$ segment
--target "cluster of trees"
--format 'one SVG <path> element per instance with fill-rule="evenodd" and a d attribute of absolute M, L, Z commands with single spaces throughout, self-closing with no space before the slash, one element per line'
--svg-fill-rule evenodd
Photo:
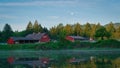
<path fill-rule="evenodd" d="M 120 39 L 120 26 L 116 27 L 115 27 L 113 23 L 111 22 L 108 24 L 104 26 L 103 27 L 100 23 L 96 24 L 91 24 L 87 22 L 85 25 L 81 25 L 80 23 L 72 24 L 74 25 L 68 24 L 67 23 L 64 27 L 62 23 L 58 25 L 51 28 L 50 28 L 49 32 L 50 32 L 52 38 L 57 38 L 61 33 L 67 35 L 76 35 L 90 38 L 97 39 L 103 39 L 101 40 L 106 39 Z M 63 33 L 64 32 L 66 33 Z"/>
<path fill-rule="evenodd" d="M 47 32 L 48 34 L 48 30 L 45 26 L 44 28 L 40 25 L 42 24 L 39 24 L 37 20 L 34 22 L 34 23 L 33 25 L 31 21 L 30 20 L 27 26 L 25 31 L 30 32 L 36 32 L 34 33 L 43 32 Z"/>
<path fill-rule="evenodd" d="M 42 32 L 40 33 L 44 32 L 48 34 L 49 34 L 49 36 L 53 39 L 58 39 L 63 40 L 64 37 L 68 35 L 75 35 L 87 37 L 95 39 L 112 39 L 110 38 L 115 39 L 120 39 L 120 26 L 116 27 L 115 27 L 113 23 L 111 22 L 108 24 L 104 26 L 103 27 L 100 23 L 96 24 L 91 24 L 87 22 L 85 25 L 81 25 L 80 23 L 70 24 L 63 25 L 62 23 L 61 23 L 56 26 L 51 27 L 49 30 L 45 27 L 42 27 L 41 24 L 39 24 L 37 20 L 36 20 L 33 25 L 31 21 L 29 21 L 29 22 L 27 26 L 26 25 L 26 30 L 20 31 L 13 31 L 10 25 L 9 24 L 5 24 L 5 25 L 2 31 L 0 31 L 0 42 L 6 42 L 7 39 L 12 36 L 27 36 L 25 35 L 35 32 L 35 33 Z"/>

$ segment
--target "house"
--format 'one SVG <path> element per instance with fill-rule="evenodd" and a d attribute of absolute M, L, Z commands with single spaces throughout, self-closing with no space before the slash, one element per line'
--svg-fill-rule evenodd
<path fill-rule="evenodd" d="M 84 37 L 78 36 L 66 36 L 66 40 L 68 40 L 72 42 L 77 41 L 88 41 L 89 39 Z"/>
<path fill-rule="evenodd" d="M 28 34 L 27 36 L 23 37 L 10 37 L 7 42 L 9 44 L 15 44 L 20 43 L 21 44 L 26 43 L 30 43 L 43 42 L 49 42 L 50 40 L 49 36 L 45 33 L 34 33 L 32 34 Z"/>

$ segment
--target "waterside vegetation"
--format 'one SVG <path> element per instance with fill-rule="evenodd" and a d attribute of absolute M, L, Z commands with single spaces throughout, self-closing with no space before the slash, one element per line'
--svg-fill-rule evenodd
<path fill-rule="evenodd" d="M 111 49 L 115 49 L 113 48 L 118 49 L 120 48 L 120 41 L 114 40 L 102 40 L 95 42 L 79 42 L 81 41 L 72 42 L 65 40 L 67 41 L 62 42 L 60 41 L 54 42 L 50 41 L 52 42 L 42 43 L 28 44 L 12 44 L 14 45 L 8 44 L 1 44 L 0 46 L 0 50 L 25 50 L 23 49 L 27 50 L 25 49 L 36 50 L 57 50 L 72 49 L 106 49 L 104 48 Z"/>

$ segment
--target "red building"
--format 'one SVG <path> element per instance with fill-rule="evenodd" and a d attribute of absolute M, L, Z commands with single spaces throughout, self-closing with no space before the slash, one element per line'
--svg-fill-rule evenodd
<path fill-rule="evenodd" d="M 72 42 L 74 42 L 74 38 L 70 36 L 68 36 L 67 35 L 66 40 L 68 40 Z"/>
<path fill-rule="evenodd" d="M 66 39 L 72 42 L 77 41 L 88 41 L 89 39 L 84 37 L 78 36 L 66 36 Z"/>
<path fill-rule="evenodd" d="M 29 34 L 25 37 L 10 37 L 7 42 L 9 44 L 14 44 L 21 43 L 19 44 L 26 43 L 31 43 L 44 42 L 49 42 L 50 40 L 49 36 L 45 33 L 32 33 L 34 34 Z"/>

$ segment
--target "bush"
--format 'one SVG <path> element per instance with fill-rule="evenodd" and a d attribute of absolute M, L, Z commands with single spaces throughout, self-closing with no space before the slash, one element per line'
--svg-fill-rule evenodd
<path fill-rule="evenodd" d="M 95 43 L 96 47 L 102 47 L 115 48 L 120 48 L 120 42 L 116 40 L 111 39 L 109 40 L 101 40 Z"/>

